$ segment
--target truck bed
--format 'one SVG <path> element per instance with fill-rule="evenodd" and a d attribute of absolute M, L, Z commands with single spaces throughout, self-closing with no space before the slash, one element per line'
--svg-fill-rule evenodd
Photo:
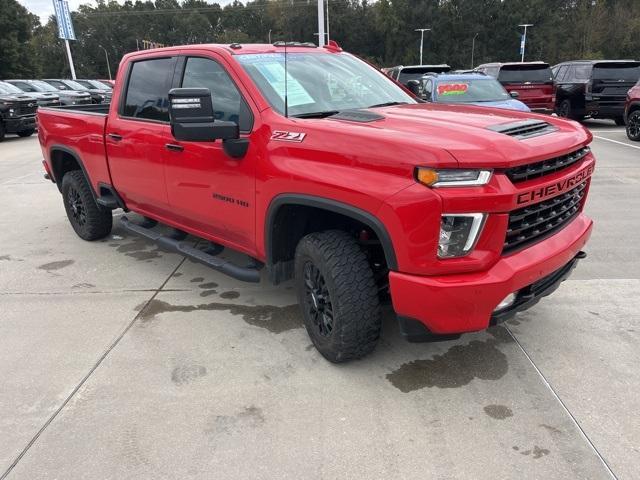
<path fill-rule="evenodd" d="M 85 170 L 93 187 L 98 192 L 98 182 L 108 182 L 110 178 L 107 162 L 105 140 L 105 130 L 108 114 L 109 104 L 87 105 L 53 107 L 40 107 L 37 112 L 39 136 L 44 158 L 53 163 L 50 153 L 54 147 L 64 147 L 65 153 L 81 160 Z"/>
<path fill-rule="evenodd" d="M 102 104 L 94 104 L 72 105 L 67 105 L 56 107 L 51 107 L 57 110 L 70 111 L 75 111 L 85 113 L 94 113 L 107 115 L 109 111 L 110 105 L 109 103 L 104 103 Z"/>

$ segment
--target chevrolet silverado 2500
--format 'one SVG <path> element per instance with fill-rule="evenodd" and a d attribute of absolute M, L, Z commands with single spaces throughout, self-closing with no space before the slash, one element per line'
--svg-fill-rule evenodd
<path fill-rule="evenodd" d="M 596 161 L 589 148 L 591 134 L 575 122 L 546 116 L 472 106 L 421 103 L 386 76 L 333 43 L 323 48 L 297 43 L 267 45 L 194 45 L 133 52 L 122 59 L 111 105 L 39 109 L 39 134 L 47 176 L 58 186 L 72 228 L 85 241 L 106 237 L 112 229 L 112 210 L 119 208 L 141 214 L 145 221 L 121 217 L 121 226 L 238 279 L 259 282 L 263 266 L 265 279 L 276 284 L 293 278 L 306 328 L 315 346 L 329 361 L 338 362 L 360 357 L 374 350 L 381 328 L 380 303 L 390 299 L 404 335 L 412 341 L 481 330 L 533 305 L 566 278 L 580 257 L 592 230 L 592 221 L 582 213 Z M 248 255 L 247 265 L 231 262 L 216 254 L 224 246 Z M 183 240 L 187 233 L 215 244 L 217 248 L 202 252 Z M 153 226 L 159 222 L 174 229 L 165 235 Z"/>

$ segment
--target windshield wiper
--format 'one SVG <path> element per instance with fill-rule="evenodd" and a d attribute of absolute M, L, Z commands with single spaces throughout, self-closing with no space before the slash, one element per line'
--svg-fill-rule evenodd
<path fill-rule="evenodd" d="M 388 107 L 387 106 L 403 105 L 409 103 L 407 102 L 400 102 L 394 101 L 396 102 L 389 102 L 378 104 L 372 105 L 366 108 Z"/>
<path fill-rule="evenodd" d="M 341 113 L 337 110 L 330 110 L 328 111 L 324 111 L 304 113 L 299 114 L 295 115 L 291 115 L 291 117 L 300 118 L 324 118 Z"/>

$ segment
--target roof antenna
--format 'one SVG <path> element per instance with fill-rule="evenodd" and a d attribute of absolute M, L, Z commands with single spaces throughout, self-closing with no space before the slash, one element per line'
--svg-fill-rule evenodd
<path fill-rule="evenodd" d="M 288 78 L 287 57 L 287 43 L 285 40 L 284 51 L 284 68 L 285 72 L 284 87 L 285 90 L 284 95 L 284 108 L 285 118 L 288 118 L 288 81 L 287 76 Z"/>

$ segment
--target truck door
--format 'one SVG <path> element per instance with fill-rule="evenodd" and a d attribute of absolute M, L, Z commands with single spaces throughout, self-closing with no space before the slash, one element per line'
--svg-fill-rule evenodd
<path fill-rule="evenodd" d="M 174 215 L 180 216 L 181 223 L 216 238 L 224 239 L 224 243 L 250 254 L 255 252 L 255 176 L 258 148 L 250 142 L 247 154 L 241 158 L 233 158 L 224 152 L 222 141 L 208 142 L 174 142 L 174 150 L 165 151 L 166 179 L 169 202 Z M 211 93 L 216 119 L 238 122 L 242 136 L 248 138 L 251 142 L 254 117 L 245 97 L 225 67 L 223 61 L 210 51 L 192 52 L 179 60 L 174 87 L 195 88 L 208 88 Z"/>
<path fill-rule="evenodd" d="M 119 96 L 112 100 L 118 102 L 118 109 L 112 109 L 107 122 L 106 131 L 106 148 L 112 180 L 118 192 L 129 206 L 141 212 L 163 217 L 167 215 L 169 208 L 165 180 L 164 162 L 165 146 L 171 139 L 168 108 L 168 92 L 171 86 L 178 55 L 172 57 L 166 56 L 135 61 L 129 64 Z"/>

